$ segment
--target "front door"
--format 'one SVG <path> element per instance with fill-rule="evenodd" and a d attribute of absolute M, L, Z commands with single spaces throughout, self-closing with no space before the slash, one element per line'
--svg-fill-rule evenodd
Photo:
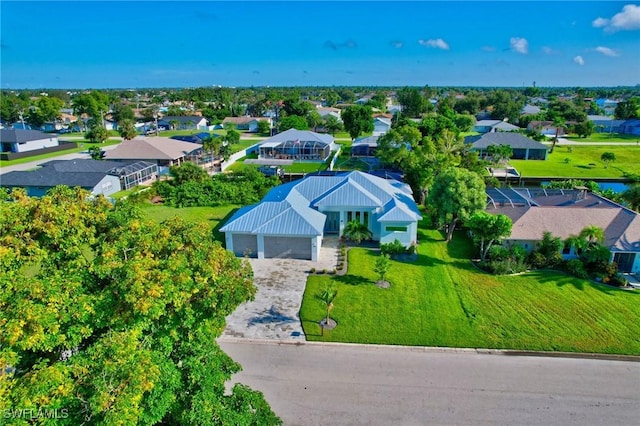
<path fill-rule="evenodd" d="M 635 260 L 636 253 L 615 253 L 614 258 L 614 262 L 616 262 L 618 266 L 618 271 L 622 273 L 628 273 L 632 272 L 632 268 Z"/>
<path fill-rule="evenodd" d="M 335 234 L 339 233 L 339 229 L 340 213 L 338 212 L 326 212 L 326 219 L 324 231 L 327 234 Z"/>

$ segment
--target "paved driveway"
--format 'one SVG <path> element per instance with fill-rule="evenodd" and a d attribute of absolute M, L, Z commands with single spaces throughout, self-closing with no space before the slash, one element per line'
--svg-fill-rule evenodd
<path fill-rule="evenodd" d="M 249 259 L 254 272 L 254 281 L 258 290 L 254 301 L 243 303 L 227 319 L 227 326 L 221 336 L 225 337 L 260 339 L 295 340 L 305 340 L 299 316 L 299 312 L 308 274 L 311 268 L 332 270 L 336 267 L 339 243 L 337 238 L 324 238 L 319 261 L 315 262 L 303 260 L 289 259 Z"/>

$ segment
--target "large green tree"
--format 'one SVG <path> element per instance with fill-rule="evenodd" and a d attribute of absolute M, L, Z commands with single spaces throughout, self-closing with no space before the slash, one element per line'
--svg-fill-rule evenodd
<path fill-rule="evenodd" d="M 621 194 L 621 198 L 628 204 L 630 208 L 640 213 L 640 185 L 635 185 L 625 191 Z"/>
<path fill-rule="evenodd" d="M 51 122 L 60 118 L 60 110 L 64 105 L 63 101 L 54 97 L 43 96 L 36 100 L 36 101 L 29 111 L 28 118 L 29 123 L 33 126 L 38 127 L 47 122 Z"/>
<path fill-rule="evenodd" d="M 478 174 L 463 168 L 452 167 L 445 170 L 436 177 L 428 196 L 428 202 L 438 224 L 445 227 L 447 233 L 446 240 L 451 241 L 456 225 L 460 222 L 464 223 L 474 214 L 484 210 L 486 203 L 485 183 Z"/>
<path fill-rule="evenodd" d="M 471 216 L 467 223 L 474 240 L 479 247 L 481 260 L 484 261 L 490 249 L 493 244 L 510 235 L 512 227 L 512 220 L 507 216 L 502 214 L 494 215 L 483 211 L 479 211 Z"/>
<path fill-rule="evenodd" d="M 353 140 L 362 134 L 372 132 L 374 128 L 371 108 L 369 106 L 353 105 L 344 109 L 341 115 L 344 127 Z"/>
<path fill-rule="evenodd" d="M 304 117 L 295 115 L 290 115 L 281 119 L 279 125 L 279 131 L 283 131 L 288 130 L 292 128 L 299 130 L 309 130 L 309 125 L 307 121 Z"/>
<path fill-rule="evenodd" d="M 108 111 L 110 102 L 109 97 L 106 93 L 95 90 L 88 93 L 82 93 L 73 97 L 72 102 L 74 113 L 77 115 L 86 114 L 90 117 L 93 118 L 102 123 L 103 117 Z"/>
<path fill-rule="evenodd" d="M 129 119 L 124 119 L 119 122 L 118 127 L 118 132 L 124 140 L 130 140 L 134 138 L 138 134 L 137 130 L 133 121 Z"/>
<path fill-rule="evenodd" d="M 54 420 L 56 425 L 104 424 L 259 425 L 280 423 L 259 393 L 239 384 L 227 393 L 224 385 L 240 367 L 221 350 L 215 340 L 224 327 L 226 315 L 255 295 L 251 267 L 211 239 L 208 227 L 184 223 L 179 217 L 162 223 L 150 221 L 131 205 L 119 204 L 113 207 L 103 198 L 92 198 L 85 190 L 57 187 L 41 199 L 30 198 L 22 191 L 15 191 L 9 199 L 0 200 L 0 381 L 0 410 L 9 408 L 58 410 L 66 416 Z"/>
<path fill-rule="evenodd" d="M 414 118 L 418 118 L 422 113 L 426 111 L 426 100 L 419 89 L 414 87 L 405 87 L 397 91 L 397 98 L 402 110 L 402 114 L 408 117 Z"/>

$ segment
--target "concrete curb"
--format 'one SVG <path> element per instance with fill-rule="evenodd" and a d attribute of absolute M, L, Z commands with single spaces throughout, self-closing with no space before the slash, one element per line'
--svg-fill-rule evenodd
<path fill-rule="evenodd" d="M 382 350 L 391 349 L 401 349 L 414 352 L 437 353 L 462 353 L 484 355 L 519 356 L 584 359 L 636 362 L 640 362 L 640 356 L 628 355 L 570 352 L 533 351 L 502 349 L 470 348 L 433 347 L 417 346 L 395 345 L 365 344 L 332 342 L 317 342 L 301 340 L 254 339 L 227 337 L 222 336 L 215 340 L 219 342 L 240 343 L 259 345 L 313 346 L 328 347 L 365 347 L 369 349 L 378 349 Z"/>

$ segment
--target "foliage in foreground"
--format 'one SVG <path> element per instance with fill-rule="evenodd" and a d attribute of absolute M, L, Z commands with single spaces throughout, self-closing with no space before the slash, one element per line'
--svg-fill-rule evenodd
<path fill-rule="evenodd" d="M 30 198 L 20 191 L 14 191 L 12 201 L 0 200 L 0 372 L 0 411 L 11 408 L 60 410 L 67 415 L 51 424 L 209 424 L 275 424 L 280 423 L 259 393 L 239 384 L 225 396 L 225 382 L 241 368 L 220 349 L 214 340 L 222 331 L 226 317 L 240 303 L 253 297 L 255 293 L 250 266 L 232 255 L 211 239 L 206 228 L 176 218 L 160 224 L 144 219 L 141 213 L 129 204 L 119 204 L 114 208 L 102 198 L 89 199 L 87 191 L 58 187 L 41 199 Z"/>

